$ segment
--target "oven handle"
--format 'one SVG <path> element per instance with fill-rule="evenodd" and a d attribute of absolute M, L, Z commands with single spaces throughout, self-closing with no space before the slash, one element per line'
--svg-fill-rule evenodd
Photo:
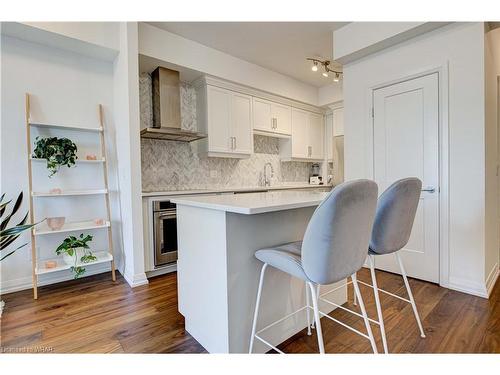
<path fill-rule="evenodd" d="M 157 219 L 170 218 L 176 218 L 176 212 L 174 209 L 173 211 L 161 212 L 157 212 L 156 211 L 155 216 Z"/>

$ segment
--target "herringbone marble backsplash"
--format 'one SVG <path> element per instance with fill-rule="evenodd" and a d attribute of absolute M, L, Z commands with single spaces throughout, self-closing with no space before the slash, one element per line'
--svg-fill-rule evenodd
<path fill-rule="evenodd" d="M 284 184 L 290 182 L 307 182 L 309 175 L 311 164 L 299 162 L 281 162 L 279 155 L 279 139 L 255 135 L 254 140 L 254 154 L 248 159 L 214 158 L 202 157 L 198 155 L 195 143 L 190 143 L 145 139 L 141 139 L 142 189 L 146 192 L 155 191 L 244 187 L 252 187 L 261 185 L 264 165 L 268 162 L 272 164 L 274 171 L 274 184 Z M 192 86 L 185 84 L 181 84 L 181 110 L 182 128 L 196 131 L 196 92 Z M 146 74 L 140 76 L 140 95 L 141 127 L 152 126 L 152 108 L 151 77 Z M 211 177 L 211 172 L 215 171 L 216 177 Z"/>

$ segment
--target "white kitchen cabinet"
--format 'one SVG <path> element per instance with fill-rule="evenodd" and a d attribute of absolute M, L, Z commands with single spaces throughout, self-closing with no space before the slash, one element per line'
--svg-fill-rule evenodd
<path fill-rule="evenodd" d="M 330 113 L 326 115 L 325 120 L 325 128 L 326 150 L 326 156 L 328 161 L 331 162 L 333 161 L 333 143 L 334 145 L 333 138 L 333 115 L 334 114 Z"/>
<path fill-rule="evenodd" d="M 253 151 L 252 118 L 252 97 L 247 95 L 214 86 L 206 85 L 197 88 L 197 98 L 198 128 L 202 131 L 208 133 L 208 138 L 199 142 L 199 147 L 200 151 L 208 156 L 217 157 L 245 158 L 250 156 Z"/>
<path fill-rule="evenodd" d="M 344 110 L 342 106 L 341 108 L 337 108 L 333 110 L 332 114 L 333 118 L 333 136 L 343 136 L 344 134 Z"/>
<path fill-rule="evenodd" d="M 253 120 L 254 122 L 253 127 L 257 134 L 260 132 L 269 136 L 278 135 L 276 136 L 284 135 L 289 136 L 291 133 L 291 107 L 283 104 L 278 103 L 255 97 L 253 99 Z"/>
<path fill-rule="evenodd" d="M 294 158 L 309 158 L 309 147 L 308 124 L 309 120 L 307 112 L 299 110 L 292 109 L 292 127 L 291 150 L 291 156 Z"/>
<path fill-rule="evenodd" d="M 231 128 L 232 130 L 231 135 L 233 138 L 232 152 L 235 152 L 239 154 L 249 154 L 253 153 L 252 115 L 252 97 L 238 93 L 232 93 L 231 123 Z"/>
<path fill-rule="evenodd" d="M 282 160 L 317 161 L 323 160 L 324 156 L 324 122 L 321 114 L 306 111 L 300 109 L 292 108 L 291 113 L 291 120 L 292 130 L 290 139 L 282 139 L 280 142 L 280 154 Z"/>
<path fill-rule="evenodd" d="M 313 113 L 308 113 L 308 123 L 309 127 L 308 131 L 309 141 L 309 157 L 312 159 L 323 159 L 324 155 L 324 127 L 323 116 L 319 114 Z"/>

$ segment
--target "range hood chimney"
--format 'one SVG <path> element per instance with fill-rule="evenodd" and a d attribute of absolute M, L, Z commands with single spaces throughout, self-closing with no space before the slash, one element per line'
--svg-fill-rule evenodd
<path fill-rule="evenodd" d="M 146 138 L 187 142 L 193 141 L 207 137 L 206 134 L 181 129 L 180 92 L 180 85 L 179 72 L 162 67 L 158 67 L 153 71 L 152 76 L 153 127 L 145 128 L 141 130 L 141 137 Z"/>

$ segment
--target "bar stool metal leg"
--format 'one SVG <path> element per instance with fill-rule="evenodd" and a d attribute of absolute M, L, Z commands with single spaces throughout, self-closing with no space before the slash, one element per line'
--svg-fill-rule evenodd
<path fill-rule="evenodd" d="M 305 283 L 305 291 L 306 305 L 307 325 L 307 333 L 310 337 L 311 333 L 311 328 L 310 311 L 310 307 L 309 288 L 306 281 Z"/>
<path fill-rule="evenodd" d="M 410 302 L 412 306 L 415 318 L 417 322 L 419 329 L 420 329 L 421 337 L 424 338 L 426 337 L 423 329 L 417 309 L 411 290 L 404 267 L 402 260 L 398 251 L 395 254 L 398 261 L 404 282 L 409 296 Z"/>
<path fill-rule="evenodd" d="M 262 289 L 265 272 L 266 269 L 268 265 L 267 263 L 264 263 L 262 267 L 260 277 L 257 295 L 256 299 L 256 303 L 255 307 L 252 327 L 252 331 L 249 348 L 249 352 L 251 355 L 253 348 L 253 346 L 255 338 L 257 321 Z"/>
<path fill-rule="evenodd" d="M 362 315 L 365 323 L 366 328 L 369 338 L 374 354 L 377 354 L 378 352 L 377 348 L 368 318 L 363 301 L 359 288 L 357 280 L 356 274 L 354 274 L 350 277 L 352 277 L 352 282 L 355 292 L 357 296 Z"/>
<path fill-rule="evenodd" d="M 375 268 L 375 259 L 373 255 L 369 255 L 370 267 L 372 281 L 377 311 L 380 330 L 381 332 L 383 346 L 385 354 L 388 354 L 388 349 L 386 337 L 382 311 L 379 297 L 379 293 L 376 279 Z"/>
<path fill-rule="evenodd" d="M 309 287 L 311 292 L 314 312 L 315 321 L 316 325 L 316 331 L 318 339 L 318 343 L 320 354 L 324 354 L 325 353 L 320 320 L 319 309 L 318 305 L 319 297 L 318 293 L 319 289 L 317 290 L 315 287 L 312 282 L 308 282 Z"/>
<path fill-rule="evenodd" d="M 357 306 L 357 298 L 356 293 L 353 288 L 353 305 L 356 306 Z"/>

